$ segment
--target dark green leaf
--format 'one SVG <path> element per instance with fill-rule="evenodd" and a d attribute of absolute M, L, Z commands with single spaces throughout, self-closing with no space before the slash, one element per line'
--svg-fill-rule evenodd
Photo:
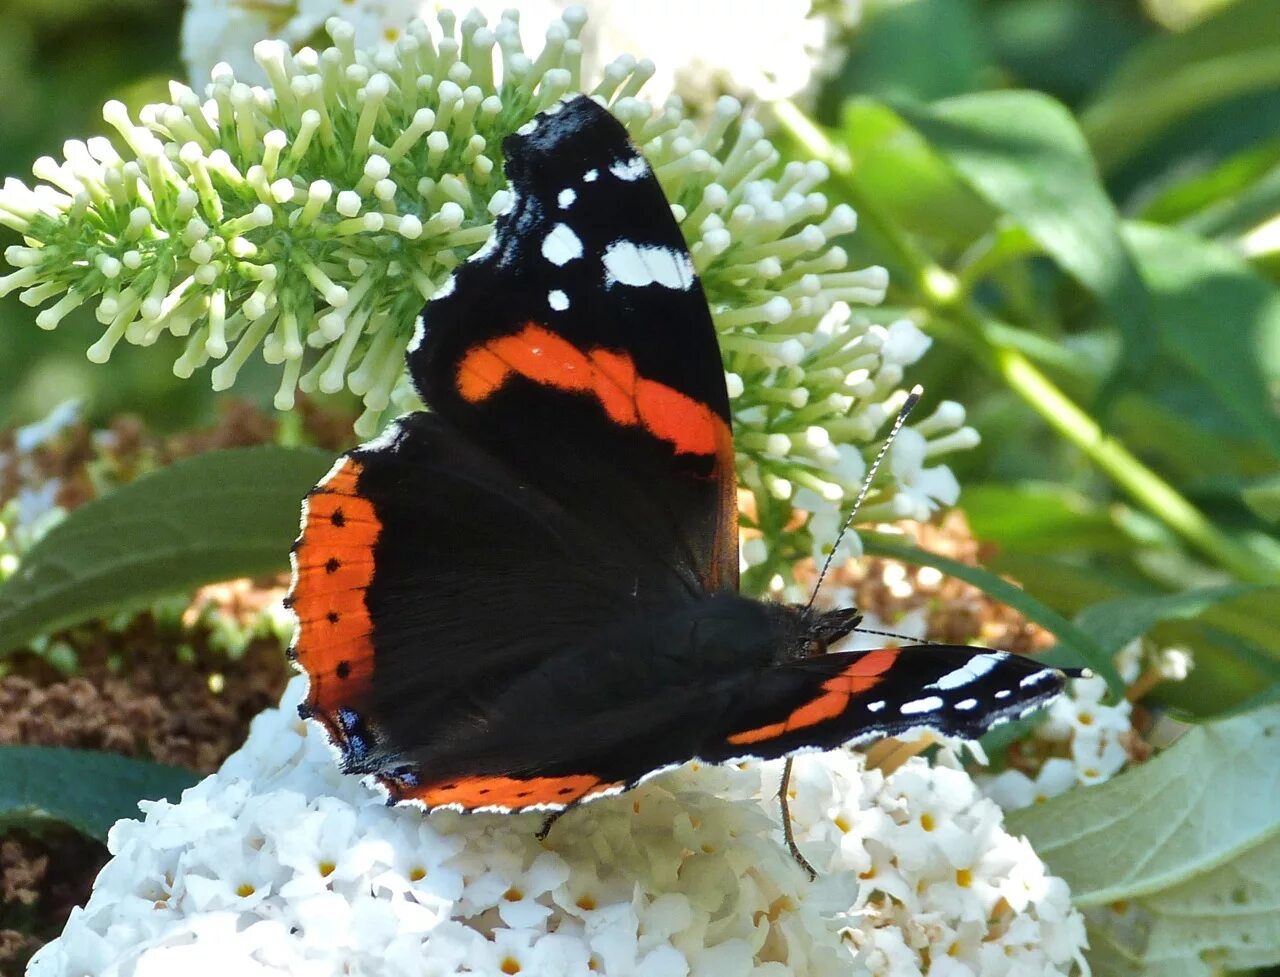
<path fill-rule="evenodd" d="M 970 3 L 961 0 L 918 0 L 914 3 L 882 5 L 868 12 L 855 37 L 837 87 L 839 91 L 887 97 L 907 97 L 928 100 L 978 89 L 990 61 L 985 39 Z M 924 49 L 932 52 L 928 58 L 919 56 Z"/>
<path fill-rule="evenodd" d="M 1245 489 L 1243 493 L 1244 500 L 1251 510 L 1269 522 L 1280 522 L 1280 474 L 1270 478 L 1261 480 Z"/>
<path fill-rule="evenodd" d="M 123 757 L 115 754 L 76 749 L 33 746 L 1 746 L 0 751 L 0 826 L 36 827 L 49 821 L 64 823 L 89 836 L 105 841 L 108 829 L 119 819 L 138 816 L 137 801 L 145 799 L 177 799 L 180 793 L 201 779 L 190 770 Z"/>
<path fill-rule="evenodd" d="M 1022 86 L 1042 90 L 1071 103 L 1089 94 L 1136 42 L 1152 30 L 1150 24 L 1130 7 L 1091 0 L 1004 0 L 1000 3 L 982 5 L 991 41 L 1002 64 L 1014 74 Z"/>
<path fill-rule="evenodd" d="M 0 651 L 12 649 L 40 634 L 213 581 L 276 572 L 287 567 L 288 551 L 298 529 L 300 500 L 332 463 L 333 457 L 322 451 L 267 446 L 211 452 L 160 469 L 76 509 L 26 554 L 16 574 L 0 587 Z"/>
<path fill-rule="evenodd" d="M 1161 621 L 1196 617 L 1209 607 L 1242 595 L 1266 589 L 1249 585 L 1227 585 L 1165 595 L 1121 598 L 1093 605 L 1077 616 L 1075 623 L 1084 631 L 1108 654 L 1114 654 L 1130 641 L 1144 634 Z M 1275 592 L 1280 596 L 1280 588 Z"/>
<path fill-rule="evenodd" d="M 982 198 L 1026 229 L 1054 261 L 1095 296 L 1124 336 L 1124 355 L 1117 379 L 1140 373 L 1155 352 L 1157 332 L 1142 279 L 1120 233 L 1118 214 L 1102 187 L 1085 141 L 1069 112 L 1059 103 L 1036 92 L 1000 91 L 957 97 L 927 106 L 904 104 L 896 107 L 901 114 Z"/>
<path fill-rule="evenodd" d="M 1125 227 L 1125 235 L 1138 258 L 1162 325 L 1162 345 L 1232 414 L 1241 431 L 1259 440 L 1280 457 L 1280 419 L 1276 414 L 1268 384 L 1278 378 L 1268 373 L 1277 366 L 1268 361 L 1280 338 L 1280 293 L 1230 250 L 1181 231 L 1132 222 Z"/>
<path fill-rule="evenodd" d="M 976 537 L 999 545 L 1002 553 L 1037 554 L 1074 551 L 1095 554 L 1104 551 L 1126 551 L 1132 543 L 1117 527 L 1112 517 L 1081 494 L 1051 483 L 1020 483 L 1015 485 L 966 485 L 963 495 L 964 512 Z"/>
<path fill-rule="evenodd" d="M 1180 122 L 1214 105 L 1249 92 L 1271 90 L 1280 85 L 1280 22 L 1274 0 L 1240 0 L 1223 5 L 1220 12 L 1185 31 L 1156 36 L 1138 47 L 1114 75 L 1093 105 L 1082 116 L 1082 124 L 1101 166 L 1109 171 L 1138 153 L 1158 135 Z"/>
<path fill-rule="evenodd" d="M 1062 644 L 1078 658 L 1073 662 L 1059 661 L 1062 665 L 1083 663 L 1107 679 L 1109 687 L 1118 694 L 1123 694 L 1124 684 L 1109 656 L 1090 636 L 1052 609 L 1013 584 L 982 569 L 901 543 L 896 538 L 862 531 L 861 536 L 865 551 L 870 554 L 897 559 L 910 564 L 930 566 L 973 585 L 992 597 L 1012 607 L 1025 617 L 1054 633 Z"/>
<path fill-rule="evenodd" d="M 1078 789 L 1008 817 L 1011 832 L 1026 835 L 1054 873 L 1068 880 L 1077 906 L 1105 907 L 1124 899 L 1143 926 L 1125 928 L 1102 908 L 1092 922 L 1108 931 L 1149 974 L 1180 972 L 1201 975 L 1280 963 L 1280 806 L 1273 802 L 1280 794 L 1280 707 L 1272 706 L 1251 714 L 1192 729 L 1154 760 L 1099 786 Z"/>

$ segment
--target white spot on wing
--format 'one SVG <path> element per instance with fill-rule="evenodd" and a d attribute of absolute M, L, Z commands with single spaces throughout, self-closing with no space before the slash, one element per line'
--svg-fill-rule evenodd
<path fill-rule="evenodd" d="M 610 167 L 610 172 L 619 179 L 627 182 L 631 182 L 641 178 L 649 172 L 649 168 L 645 160 L 638 155 L 628 160 L 616 162 Z"/>
<path fill-rule="evenodd" d="M 403 432 L 403 424 L 402 424 L 405 415 L 394 420 L 381 432 L 376 436 L 360 445 L 359 450 L 368 451 L 393 450 L 397 447 Z"/>
<path fill-rule="evenodd" d="M 1050 669 L 1042 669 L 1021 679 L 1019 683 L 1020 687 L 1024 688 L 1039 684 L 1053 674 L 1054 670 Z"/>
<path fill-rule="evenodd" d="M 588 183 L 595 182 L 598 178 L 598 173 L 597 169 L 593 168 L 585 172 L 583 179 Z"/>
<path fill-rule="evenodd" d="M 1013 694 L 1010 690 L 1006 689 L 1002 689 L 995 693 L 995 698 L 1000 699 L 1004 699 L 1009 697 Z"/>
<path fill-rule="evenodd" d="M 694 281 L 694 271 L 688 254 L 660 246 L 639 246 L 629 240 L 619 240 L 609 245 L 603 256 L 603 262 L 606 272 L 606 282 L 638 287 L 656 284 L 673 289 L 688 290 Z"/>
<path fill-rule="evenodd" d="M 570 303 L 567 295 L 563 290 L 551 290 L 548 294 L 548 303 L 553 310 L 559 311 L 563 311 L 569 308 Z"/>
<path fill-rule="evenodd" d="M 559 192 L 557 199 L 560 209 L 568 209 L 576 199 L 576 192 L 571 188 L 565 188 Z"/>
<path fill-rule="evenodd" d="M 874 702 L 868 703 L 866 707 L 867 711 L 875 713 L 880 711 L 885 707 L 886 703 L 884 700 L 878 700 Z"/>
<path fill-rule="evenodd" d="M 582 243 L 575 233 L 564 223 L 557 223 L 543 240 L 541 251 L 545 259 L 558 266 L 562 265 L 583 255 Z"/>
<path fill-rule="evenodd" d="M 492 234 L 481 247 L 468 258 L 468 262 L 480 262 L 485 260 L 496 250 L 497 244 L 497 234 Z"/>
<path fill-rule="evenodd" d="M 910 701 L 901 705 L 899 712 L 904 715 L 912 715 L 936 711 L 942 708 L 944 702 L 942 698 L 937 696 L 931 696 L 924 698 Z"/>
<path fill-rule="evenodd" d="M 996 667 L 1006 655 L 998 653 L 976 655 L 963 666 L 944 675 L 935 682 L 924 687 L 927 689 L 950 690 L 972 683 Z"/>
<path fill-rule="evenodd" d="M 978 700 L 974 698 L 966 698 L 956 703 L 954 707 L 958 710 L 968 711 L 974 708 L 978 705 Z"/>
<path fill-rule="evenodd" d="M 408 353 L 416 352 L 419 348 L 425 337 L 425 322 L 423 316 L 419 315 L 415 319 L 413 336 L 408 347 Z"/>

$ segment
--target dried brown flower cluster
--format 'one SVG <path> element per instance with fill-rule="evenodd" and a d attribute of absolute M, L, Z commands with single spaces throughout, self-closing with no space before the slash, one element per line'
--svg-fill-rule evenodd
<path fill-rule="evenodd" d="M 939 573 L 936 569 L 879 557 L 864 557 L 830 569 L 823 591 L 834 592 L 846 587 L 852 593 L 854 606 L 890 627 L 908 613 L 923 611 L 928 625 L 924 637 L 937 642 L 960 644 L 973 643 L 1020 653 L 1036 653 L 1055 644 L 1052 634 L 968 583 Z M 974 537 L 962 510 L 951 510 L 934 523 L 903 521 L 877 528 L 901 534 L 903 543 L 976 567 L 984 562 L 984 545 Z M 816 568 L 808 562 L 797 571 L 798 582 L 808 587 L 816 577 Z"/>

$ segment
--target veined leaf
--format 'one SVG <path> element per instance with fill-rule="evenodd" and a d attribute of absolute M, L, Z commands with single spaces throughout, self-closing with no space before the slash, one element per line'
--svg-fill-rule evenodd
<path fill-rule="evenodd" d="M 332 463 L 332 456 L 323 451 L 268 446 L 209 452 L 160 469 L 77 508 L 25 555 L 16 573 L 0 587 L 0 652 L 10 650 L 38 635 L 217 580 L 276 572 L 287 567 L 289 548 L 298 531 L 300 500 Z"/>
<path fill-rule="evenodd" d="M 1078 789 L 1009 817 L 1010 830 L 1026 835 L 1054 873 L 1069 881 L 1077 906 L 1099 907 L 1092 926 L 1105 937 L 1109 954 L 1117 954 L 1142 974 L 1184 973 L 1198 977 L 1225 970 L 1243 970 L 1280 963 L 1280 741 L 1280 706 L 1190 730 L 1172 747 L 1152 761 L 1100 786 Z"/>
<path fill-rule="evenodd" d="M 1228 410 L 1242 432 L 1254 438 L 1280 457 L 1280 420 L 1276 417 L 1268 384 L 1280 377 L 1280 364 L 1269 361 L 1270 351 L 1280 345 L 1280 292 L 1228 249 L 1181 231 L 1130 222 L 1124 232 L 1141 265 L 1163 327 L 1161 344 L 1203 385 L 1202 389 Z"/>

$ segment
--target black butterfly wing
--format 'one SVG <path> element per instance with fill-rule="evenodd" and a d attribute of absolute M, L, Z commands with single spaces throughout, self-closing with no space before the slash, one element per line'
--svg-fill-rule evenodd
<path fill-rule="evenodd" d="M 538 777 L 543 789 L 509 808 L 572 801 L 588 795 L 595 780 L 585 772 L 570 723 L 557 722 L 557 708 L 575 695 L 593 696 L 590 674 L 575 666 L 570 675 L 554 662 L 609 662 L 612 642 L 635 630 L 659 597 L 651 593 L 641 603 L 634 580 L 647 570 L 597 535 L 553 498 L 517 480 L 511 470 L 436 414 L 414 413 L 396 421 L 379 440 L 348 453 L 307 498 L 303 531 L 294 551 L 295 579 L 291 600 L 300 624 L 291 655 L 310 678 L 303 714 L 322 723 L 341 755 L 344 771 L 378 776 L 394 799 L 491 807 L 497 803 L 476 792 L 454 800 L 423 797 L 412 789 L 428 769 L 437 788 L 447 777 L 486 776 L 486 793 L 507 774 Z M 564 784 L 549 774 L 556 758 L 579 761 Z M 669 602 L 685 602 L 680 582 L 670 574 Z M 649 580 L 663 579 L 657 568 L 648 568 Z"/>
<path fill-rule="evenodd" d="M 658 182 L 619 122 L 590 98 L 578 96 L 504 142 L 506 172 L 515 198 L 487 247 L 456 271 L 449 285 L 427 305 L 407 358 L 412 378 L 425 402 L 470 439 L 504 461 L 522 482 L 539 488 L 625 550 L 656 555 L 684 580 L 689 594 L 736 589 L 738 574 L 736 476 L 724 373 L 707 303 L 680 232 Z"/>
<path fill-rule="evenodd" d="M 970 646 L 926 645 L 827 654 L 806 658 L 758 671 L 740 684 L 736 698 L 698 749 L 698 755 L 711 763 L 745 757 L 776 758 L 812 749 L 831 749 L 924 728 L 963 739 L 977 739 L 996 724 L 1020 717 L 1044 705 L 1063 692 L 1064 672 L 1023 656 Z"/>

